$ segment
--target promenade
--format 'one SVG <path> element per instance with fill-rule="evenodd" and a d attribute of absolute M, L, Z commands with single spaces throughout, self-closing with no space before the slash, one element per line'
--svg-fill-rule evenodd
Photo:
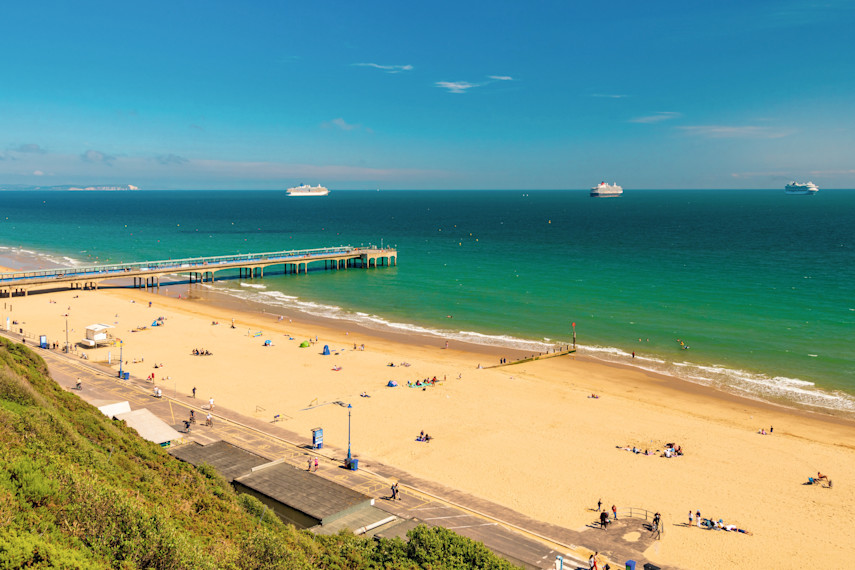
<path fill-rule="evenodd" d="M 640 569 L 646 561 L 643 553 L 656 542 L 644 519 L 623 517 L 624 509 L 619 510 L 619 519 L 606 530 L 599 529 L 595 509 L 591 508 L 591 522 L 582 529 L 573 530 L 538 521 L 505 507 L 412 475 L 401 469 L 354 455 L 360 460 L 358 472 L 343 469 L 347 450 L 326 446 L 320 450 L 312 449 L 309 435 L 297 434 L 266 418 L 253 417 L 237 414 L 218 402 L 214 414 L 214 427 L 195 425 L 185 439 L 203 444 L 223 440 L 270 459 L 280 459 L 299 467 L 304 466 L 308 457 L 320 457 L 319 475 L 375 498 L 377 507 L 402 518 L 446 528 L 482 542 L 496 553 L 526 568 L 555 568 L 556 556 L 563 556 L 565 568 L 587 568 L 587 558 L 591 551 L 598 551 L 602 561 L 609 561 L 613 568 L 622 568 L 626 559 L 636 560 Z M 34 349 L 46 361 L 52 378 L 70 391 L 80 377 L 84 388 L 77 394 L 87 401 L 128 401 L 133 409 L 146 408 L 175 428 L 184 431 L 183 421 L 191 409 L 196 410 L 197 417 L 204 417 L 202 406 L 206 401 L 166 389 L 161 399 L 153 398 L 151 384 L 141 379 L 119 380 L 113 370 L 57 351 Z M 390 486 L 395 481 L 399 482 L 402 500 L 390 501 Z M 8 338 L 19 343 L 19 334 L 3 333 Z M 497 462 L 496 469 L 508 468 Z"/>

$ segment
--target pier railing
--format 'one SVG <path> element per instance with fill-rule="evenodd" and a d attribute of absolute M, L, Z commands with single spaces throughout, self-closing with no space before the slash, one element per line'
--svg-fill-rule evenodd
<path fill-rule="evenodd" d="M 373 245 L 356 247 L 350 245 L 319 248 L 185 258 L 58 268 L 30 271 L 19 271 L 0 274 L 0 297 L 7 296 L 27 295 L 30 290 L 36 287 L 57 287 L 64 283 L 74 289 L 97 289 L 100 282 L 116 279 L 133 279 L 133 287 L 160 287 L 160 276 L 172 274 L 187 274 L 191 283 L 195 281 L 215 281 L 215 273 L 227 270 L 238 270 L 239 277 L 263 278 L 265 267 L 283 265 L 283 272 L 288 273 L 289 266 L 293 273 L 308 273 L 310 264 L 316 266 L 323 262 L 324 268 L 338 269 L 350 267 L 377 268 L 380 264 L 387 265 L 397 264 L 397 250 L 393 248 L 379 248 Z"/>
<path fill-rule="evenodd" d="M 364 248 L 349 246 L 337 246 L 322 248 L 290 250 L 271 252 L 199 257 L 111 264 L 102 264 L 30 271 L 18 271 L 0 274 L 0 283 L 38 278 L 67 277 L 88 277 L 114 273 L 120 274 L 130 271 L 160 271 L 172 269 L 176 270 L 197 268 L 201 266 L 212 266 L 228 264 L 250 263 L 303 258 L 319 257 L 340 254 L 348 254 Z"/>

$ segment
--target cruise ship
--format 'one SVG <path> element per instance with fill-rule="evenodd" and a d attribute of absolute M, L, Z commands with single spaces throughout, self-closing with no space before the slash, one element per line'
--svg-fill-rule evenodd
<path fill-rule="evenodd" d="M 616 184 L 608 184 L 602 181 L 600 184 L 592 188 L 590 192 L 590 197 L 617 197 L 622 195 L 623 191 L 622 187 Z"/>
<path fill-rule="evenodd" d="M 810 182 L 804 183 L 800 183 L 793 181 L 785 186 L 785 192 L 788 194 L 807 194 L 811 195 L 816 193 L 819 189 L 814 183 Z"/>
<path fill-rule="evenodd" d="M 299 186 L 287 189 L 288 196 L 325 196 L 329 194 L 329 190 L 327 188 L 320 185 L 316 186 L 310 186 L 306 184 L 303 184 Z"/>

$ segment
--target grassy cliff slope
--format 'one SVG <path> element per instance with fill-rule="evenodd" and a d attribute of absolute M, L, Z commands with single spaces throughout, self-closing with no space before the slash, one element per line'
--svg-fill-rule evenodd
<path fill-rule="evenodd" d="M 120 423 L 109 420 L 95 408 L 60 388 L 48 375 L 44 361 L 25 347 L 0 338 L 0 568 L 156 568 L 160 569 L 375 568 L 512 568 L 480 544 L 440 528 L 418 527 L 408 541 L 363 539 L 346 532 L 332 537 L 318 537 L 282 523 L 251 496 L 236 495 L 229 484 L 212 469 L 198 468 L 176 460 Z"/>

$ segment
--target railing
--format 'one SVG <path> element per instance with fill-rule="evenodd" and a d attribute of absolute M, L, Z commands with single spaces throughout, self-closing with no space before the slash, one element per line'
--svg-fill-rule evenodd
<path fill-rule="evenodd" d="M 658 528 L 652 528 L 652 522 L 654 519 L 656 513 L 645 509 L 633 507 L 618 508 L 618 516 L 620 517 L 642 519 L 647 521 L 651 521 L 651 531 L 656 534 L 655 538 L 659 539 L 664 531 L 664 526 L 661 519 L 661 513 L 658 523 Z"/>
<path fill-rule="evenodd" d="M 82 278 L 125 273 L 129 271 L 159 271 L 174 270 L 178 271 L 206 266 L 245 263 L 279 261 L 296 258 L 319 257 L 341 254 L 350 254 L 363 248 L 348 246 L 279 251 L 275 252 L 255 253 L 163 260 L 100 265 L 33 271 L 4 273 L 0 274 L 0 283 L 8 283 L 24 280 L 56 278 Z"/>

